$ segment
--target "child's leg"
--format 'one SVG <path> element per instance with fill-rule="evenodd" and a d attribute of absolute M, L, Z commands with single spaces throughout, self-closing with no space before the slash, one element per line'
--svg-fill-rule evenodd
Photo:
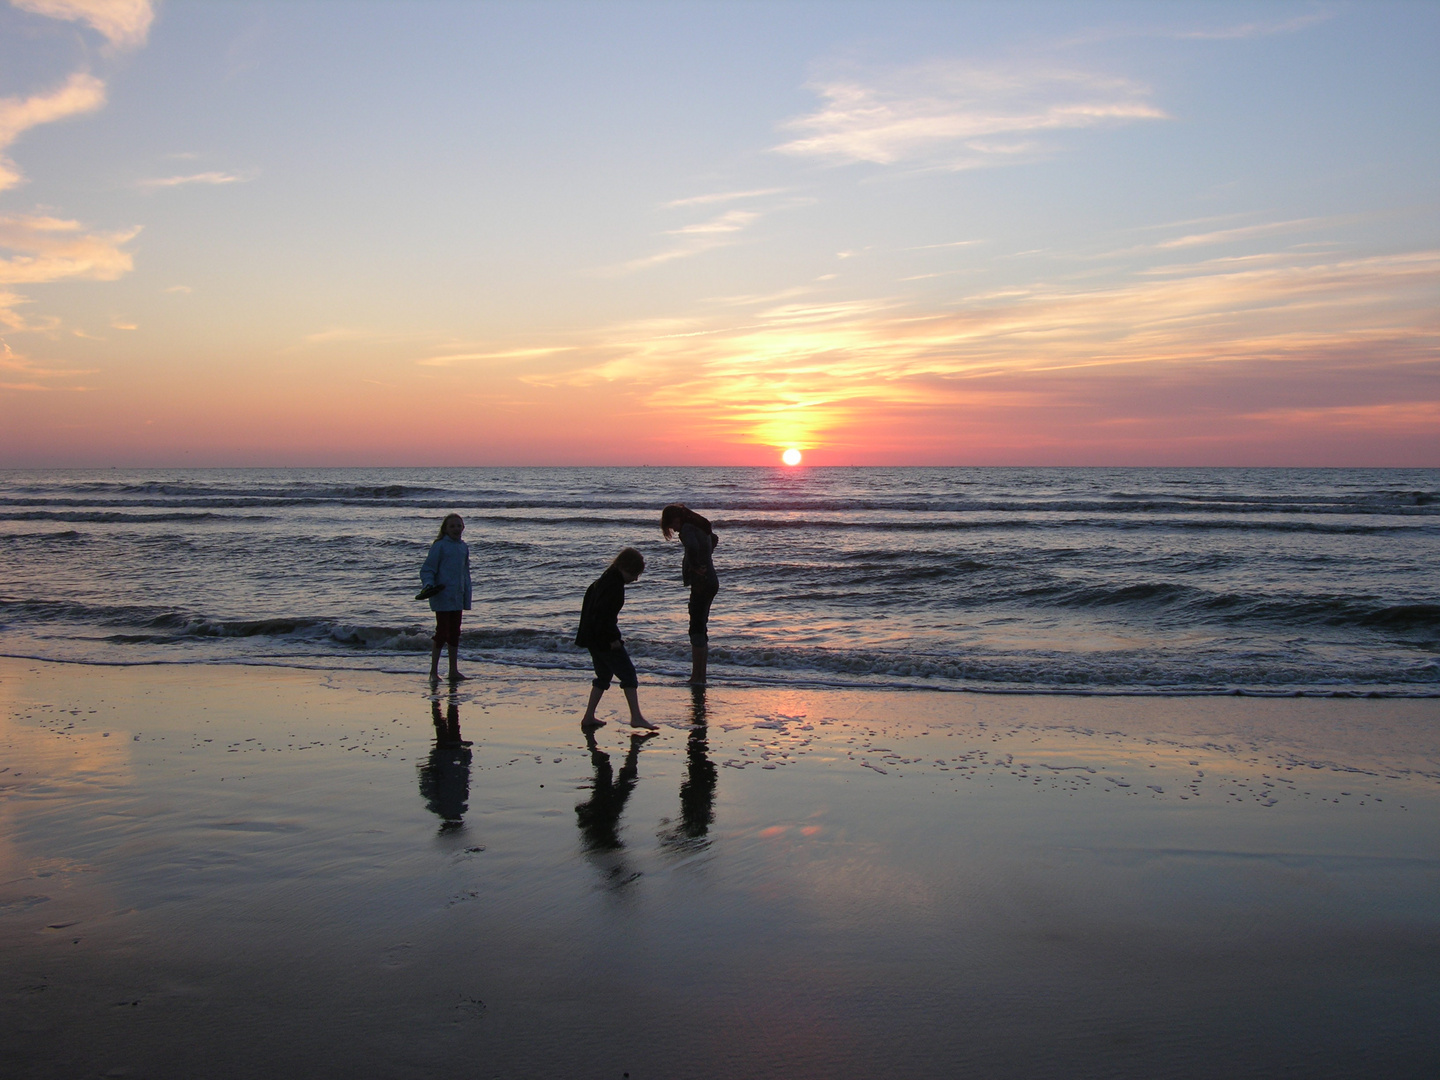
<path fill-rule="evenodd" d="M 451 654 L 451 683 L 456 683 L 466 677 L 459 673 L 459 668 L 456 664 L 459 652 L 459 623 L 462 617 L 461 613 L 456 612 L 450 617 L 452 619 L 449 638 L 449 654 Z"/>
<path fill-rule="evenodd" d="M 688 681 L 692 685 L 702 685 L 706 682 L 708 663 L 708 619 L 712 603 L 718 591 L 718 579 L 712 574 L 692 585 L 688 604 L 689 622 L 689 636 L 692 647 L 692 669 Z"/>
<path fill-rule="evenodd" d="M 442 639 L 447 646 L 449 665 L 449 681 L 456 682 L 466 678 L 458 671 L 458 647 L 462 615 L 461 611 L 449 611 L 447 612 L 437 612 L 437 639 Z M 436 663 L 438 664 L 439 645 L 437 640 L 436 653 Z"/>
<path fill-rule="evenodd" d="M 645 719 L 638 704 L 638 678 L 633 664 L 623 646 L 609 651 L 609 663 L 617 675 L 630 712 L 630 722 L 632 727 L 655 730 L 655 725 Z"/>
<path fill-rule="evenodd" d="M 635 689 L 639 682 L 635 675 L 635 666 L 623 644 L 621 647 L 609 649 L 590 649 L 590 655 L 595 658 L 595 672 L 605 667 L 605 685 L 611 684 L 611 671 L 621 682 L 621 690 L 625 692 L 625 702 L 631 709 L 631 727 L 646 727 L 650 730 L 655 730 L 655 725 L 645 718 L 639 709 L 639 698 L 635 696 Z"/>
<path fill-rule="evenodd" d="M 435 631 L 432 639 L 433 640 L 430 669 L 430 678 L 437 681 L 439 677 L 438 668 L 442 647 L 447 640 L 447 636 L 444 613 L 436 611 L 435 616 Z"/>
<path fill-rule="evenodd" d="M 630 722 L 632 727 L 656 730 L 656 725 L 645 719 L 641 713 L 638 703 L 638 697 L 637 686 L 624 686 L 622 689 L 629 707 L 630 715 Z"/>
<path fill-rule="evenodd" d="M 596 719 L 595 712 L 603 694 L 610 684 L 613 676 L 609 663 L 608 652 L 591 648 L 592 664 L 595 673 L 586 710 L 581 722 L 583 728 L 592 728 L 603 726 L 604 722 Z"/>
<path fill-rule="evenodd" d="M 595 711 L 606 688 L 592 685 L 590 694 L 585 713 L 582 719 L 582 727 L 594 727 L 603 726 L 604 722 L 596 719 Z"/>

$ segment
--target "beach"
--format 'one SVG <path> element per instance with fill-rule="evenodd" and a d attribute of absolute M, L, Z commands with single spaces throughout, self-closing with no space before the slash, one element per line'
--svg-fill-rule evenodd
<path fill-rule="evenodd" d="M 0 935 L 6 1077 L 340 1075 L 546 1077 L 1427 1075 L 1440 1054 L 1440 745 L 1433 700 L 979 694 L 715 685 L 704 692 L 642 680 L 642 699 L 660 734 L 632 740 L 618 694 L 607 695 L 592 748 L 577 727 L 587 682 L 571 672 L 525 672 L 480 662 L 454 694 L 415 675 L 198 664 L 109 667 L 0 659 Z"/>

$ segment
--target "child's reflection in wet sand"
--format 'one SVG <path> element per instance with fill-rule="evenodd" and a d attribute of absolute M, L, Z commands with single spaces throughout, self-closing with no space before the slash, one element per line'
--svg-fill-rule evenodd
<path fill-rule="evenodd" d="M 584 850 L 601 871 L 607 888 L 619 888 L 638 877 L 638 872 L 630 871 L 622 854 L 624 846 L 618 835 L 619 821 L 625 805 L 638 779 L 638 756 L 641 748 L 653 732 L 634 733 L 618 775 L 613 771 L 609 754 L 598 747 L 593 729 L 587 729 L 584 734 L 594 770 L 591 799 L 575 808 Z"/>
<path fill-rule="evenodd" d="M 435 729 L 435 743 L 426 761 L 418 765 L 420 795 L 426 802 L 426 808 L 441 819 L 440 829 L 442 833 L 463 828 L 463 815 L 468 809 L 471 759 L 471 743 L 462 739 L 460 731 L 457 700 L 452 693 L 442 717 L 439 697 L 432 699 L 432 718 Z"/>
<path fill-rule="evenodd" d="M 715 793 L 718 769 L 708 756 L 708 721 L 705 696 L 707 688 L 696 685 L 691 688 L 692 704 L 692 726 L 687 743 L 687 771 L 680 787 L 681 820 L 660 833 L 660 839 L 663 846 L 673 851 L 687 853 L 703 850 L 709 844 L 708 831 L 714 819 Z"/>

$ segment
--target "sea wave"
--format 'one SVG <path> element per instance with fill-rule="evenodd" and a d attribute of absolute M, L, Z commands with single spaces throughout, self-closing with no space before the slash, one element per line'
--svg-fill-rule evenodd
<path fill-rule="evenodd" d="M 218 497 L 292 499 L 296 498 L 337 499 L 394 500 L 430 494 L 446 494 L 448 489 L 433 486 L 401 484 L 316 484 L 304 481 L 288 484 L 269 485 L 244 482 L 235 484 L 207 483 L 146 482 L 142 483 L 100 481 L 84 482 L 67 482 L 63 489 L 70 498 L 77 494 L 128 497 L 154 495 L 174 499 L 193 497 Z M 47 487 L 30 485 L 22 490 L 45 493 Z"/>
<path fill-rule="evenodd" d="M 343 498 L 328 496 L 273 496 L 210 495 L 181 498 L 89 498 L 28 496 L 24 497 L 0 497 L 0 507 L 74 507 L 78 505 L 91 509 L 155 508 L 188 509 L 243 509 L 298 508 L 324 506 L 359 507 L 376 505 L 377 498 Z M 439 507 L 451 508 L 449 499 L 403 500 L 398 498 L 394 502 L 422 512 Z"/>
<path fill-rule="evenodd" d="M 1347 661 L 1328 660 L 1323 666 L 1305 650 L 1282 655 L 1216 646 L 1182 651 L 1134 648 L 1085 653 L 1017 649 L 1001 653 L 981 648 L 937 651 L 920 648 L 854 649 L 778 642 L 739 632 L 711 646 L 711 665 L 739 680 L 767 673 L 801 679 L 838 680 L 864 685 L 996 688 L 1115 692 L 1130 688 L 1194 693 L 1308 691 L 1440 694 L 1440 658 L 1424 655 L 1380 666 L 1359 654 Z M 103 611 L 82 603 L 63 601 L 2 601 L 0 615 L 5 622 L 18 615 L 43 616 L 53 629 L 63 619 L 87 648 L 151 646 L 170 656 L 175 645 L 203 646 L 214 662 L 244 663 L 263 658 L 347 661 L 359 655 L 385 656 L 424 653 L 431 648 L 431 628 L 424 622 L 370 623 L 319 616 L 230 620 L 141 605 Z M 538 667 L 585 667 L 587 654 L 575 648 L 568 627 L 466 626 L 460 640 L 468 655 Z M 1345 614 L 1350 623 L 1432 631 L 1440 626 L 1440 605 L 1357 606 Z M 638 633 L 627 635 L 627 646 L 638 662 L 660 672 L 680 673 L 689 661 L 686 642 Z M 98 626 L 114 629 L 97 637 L 89 633 Z M 57 657 L 73 653 L 57 646 Z"/>
<path fill-rule="evenodd" d="M 211 520 L 244 521 L 260 521 L 273 520 L 269 515 L 237 515 L 206 512 L 175 511 L 160 513 L 137 513 L 109 510 L 50 510 L 8 511 L 0 510 L 0 521 L 56 521 L 72 523 L 92 523 L 115 524 L 139 523 L 188 522 Z"/>
<path fill-rule="evenodd" d="M 1212 590 L 1173 582 L 1152 581 L 1123 584 L 1074 584 L 1057 582 L 1018 590 L 1021 597 L 1063 608 L 1134 607 L 1176 610 L 1193 617 L 1211 617 L 1228 624 L 1256 621 L 1294 626 L 1361 627 L 1440 634 L 1440 604 L 1424 602 L 1396 603 L 1377 598 L 1340 595 L 1285 596 Z"/>
<path fill-rule="evenodd" d="M 1318 520 L 1187 519 L 1175 514 L 1161 517 L 1056 517 L 1018 515 L 1008 518 L 980 516 L 966 519 L 927 517 L 904 520 L 864 518 L 821 518 L 810 516 L 787 518 L 714 517 L 713 524 L 722 537 L 725 531 L 763 533 L 824 532 L 898 534 L 958 534 L 988 532 L 1062 532 L 1088 528 L 1124 531 L 1193 531 L 1268 534 L 1368 535 L 1431 533 L 1440 529 L 1440 522 L 1412 516 L 1396 522 L 1330 522 Z M 14 510 L 0 505 L 0 522 L 52 521 L 76 524 L 144 524 L 211 521 L 260 522 L 283 520 L 282 516 L 256 513 L 222 513 L 224 509 L 254 510 L 267 508 L 265 504 L 225 502 L 166 511 L 84 508 Z M 472 507 L 460 506 L 460 511 L 471 519 L 471 524 L 563 527 L 596 530 L 624 528 L 649 532 L 657 527 L 648 509 L 638 508 L 627 514 L 590 509 L 584 514 L 539 514 L 542 508 L 530 505 L 523 514 L 479 513 Z M 273 504 L 277 509 L 295 509 L 295 503 Z M 437 514 L 450 503 L 425 510 Z"/>
<path fill-rule="evenodd" d="M 1060 580 L 1034 585 L 992 580 L 967 583 L 964 594 L 936 598 L 937 608 L 1012 616 L 1028 608 L 1079 611 L 1109 608 L 1126 609 L 1150 621 L 1160 620 L 1171 624 L 1241 626 L 1258 623 L 1273 627 L 1363 629 L 1422 641 L 1440 639 L 1440 602 L 1331 594 L 1288 596 L 1212 589 L 1168 581 L 1141 581 L 1125 583 L 1077 583 Z M 0 599 L 0 622 L 44 623 L 53 621 L 130 629 L 132 641 L 172 641 L 190 637 L 316 636 L 347 644 L 383 645 L 391 639 L 408 640 L 414 628 L 389 625 L 364 626 L 322 615 L 277 615 L 248 619 L 234 619 L 162 606 L 92 604 L 70 599 Z M 842 578 L 826 571 L 823 587 L 803 584 L 798 574 L 783 567 L 769 567 L 762 576 L 769 586 L 778 588 L 788 607 L 823 604 L 832 610 L 916 609 L 917 594 L 903 587 L 912 583 L 923 591 L 958 573 L 985 575 L 994 568 L 982 562 L 962 560 L 941 565 L 911 566 L 877 580 L 887 569 L 881 564 L 849 564 Z M 731 575 L 741 582 L 757 576 L 753 573 Z"/>
<path fill-rule="evenodd" d="M 1428 521 L 1399 523 L 1344 522 L 1277 520 L 1270 521 L 1205 519 L 1094 517 L 1053 518 L 1037 517 L 950 519 L 930 518 L 907 520 L 785 518 L 715 518 L 712 525 L 718 530 L 731 529 L 761 532 L 811 530 L 820 531 L 870 531 L 884 533 L 937 533 L 1003 530 L 1069 531 L 1078 528 L 1102 528 L 1118 530 L 1193 530 L 1268 533 L 1299 533 L 1361 535 L 1435 529 Z M 608 521 L 592 518 L 580 518 L 576 523 L 597 524 L 631 524 L 629 519 Z"/>
<path fill-rule="evenodd" d="M 45 544 L 77 542 L 86 539 L 85 534 L 75 530 L 67 530 L 59 532 L 38 532 L 0 533 L 0 543 L 23 544 Z"/>
<path fill-rule="evenodd" d="M 1402 666 L 1334 665 L 1319 679 L 1310 664 L 1213 652 L 1181 658 L 1159 651 L 1131 650 L 1093 656 L 1037 651 L 1003 655 L 979 653 L 956 656 L 913 652 L 848 652 L 818 647 L 747 644 L 742 641 L 711 648 L 711 672 L 721 684 L 777 683 L 924 690 L 966 690 L 1023 693 L 1127 694 L 1131 693 L 1440 697 L 1440 662 L 1426 657 Z M 3 654 L 98 663 L 167 662 L 180 658 L 222 663 L 410 671 L 431 648 L 428 628 L 359 627 L 303 621 L 259 621 L 191 629 L 198 637 L 268 638 L 271 647 L 237 652 L 194 654 L 164 650 L 148 658 L 128 651 L 80 658 L 3 648 Z M 589 657 L 565 635 L 542 629 L 474 628 L 462 632 L 461 649 L 468 659 L 533 669 L 589 672 Z M 630 636 L 626 643 L 645 680 L 681 678 L 688 665 L 688 649 L 680 643 Z M 115 635 L 105 641 L 124 645 L 173 643 L 172 636 Z M 277 651 L 279 639 L 295 647 Z M 336 652 L 333 644 L 351 646 Z"/>
<path fill-rule="evenodd" d="M 1440 492 L 1407 491 L 1349 496 L 1237 496 L 1105 495 L 1092 498 L 1024 496 L 979 498 L 931 497 L 816 496 L 797 492 L 783 498 L 721 496 L 707 499 L 703 508 L 711 518 L 748 514 L 1027 514 L 1036 515 L 1077 514 L 1108 518 L 1124 515 L 1226 515 L 1252 518 L 1263 515 L 1440 517 Z M 62 493 L 0 494 L 0 507 L 85 507 L 94 511 L 121 508 L 228 509 L 389 504 L 411 506 L 417 510 L 456 509 L 465 514 L 519 510 L 548 513 L 559 511 L 629 512 L 655 519 L 659 509 L 652 498 L 642 501 L 633 494 L 606 495 L 451 490 L 413 485 L 304 485 L 291 489 L 259 487 L 213 488 L 155 484 L 66 488 Z M 766 517 L 755 527 L 773 527 L 785 522 Z"/>
<path fill-rule="evenodd" d="M 1364 663 L 1345 668 L 1334 667 L 1320 679 L 1310 665 L 1218 653 L 1180 657 L 1163 652 L 1123 651 L 1095 656 L 1040 651 L 1006 655 L 938 655 L 910 651 L 890 653 L 853 653 L 820 648 L 717 646 L 711 649 L 711 663 L 746 669 L 764 668 L 852 676 L 864 681 L 917 680 L 984 687 L 1068 689 L 1146 688 L 1198 692 L 1228 692 L 1247 688 L 1272 691 L 1323 687 L 1330 691 L 1381 684 L 1411 688 L 1427 695 L 1440 694 L 1440 661 L 1421 659 L 1402 669 L 1379 670 Z M 643 659 L 645 648 L 635 650 Z"/>

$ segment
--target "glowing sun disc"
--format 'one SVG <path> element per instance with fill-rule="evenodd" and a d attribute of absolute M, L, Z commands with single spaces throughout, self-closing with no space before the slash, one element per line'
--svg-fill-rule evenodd
<path fill-rule="evenodd" d="M 795 448 L 788 448 L 782 455 L 782 461 L 788 466 L 793 466 L 797 465 L 801 462 L 802 458 L 801 452 Z"/>

